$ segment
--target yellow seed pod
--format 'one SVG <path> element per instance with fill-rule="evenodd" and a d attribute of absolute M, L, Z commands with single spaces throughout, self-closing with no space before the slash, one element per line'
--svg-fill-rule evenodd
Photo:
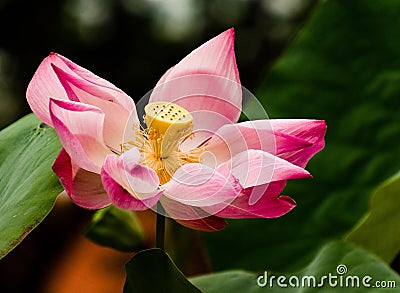
<path fill-rule="evenodd" d="M 170 139 L 174 137 L 178 138 L 181 136 L 180 134 L 188 130 L 192 126 L 193 116 L 187 110 L 180 106 L 176 104 L 167 102 L 154 102 L 146 105 L 144 111 L 145 109 L 145 116 L 144 121 L 149 129 L 153 129 L 157 131 L 157 134 L 161 135 L 166 136 Z"/>

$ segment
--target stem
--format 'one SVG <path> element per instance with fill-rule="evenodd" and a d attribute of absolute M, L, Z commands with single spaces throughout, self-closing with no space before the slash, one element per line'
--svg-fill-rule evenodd
<path fill-rule="evenodd" d="M 164 210 L 160 202 L 158 202 L 157 207 L 157 211 L 156 230 L 156 247 L 161 249 L 164 250 L 165 230 L 165 218 L 163 215 Z"/>

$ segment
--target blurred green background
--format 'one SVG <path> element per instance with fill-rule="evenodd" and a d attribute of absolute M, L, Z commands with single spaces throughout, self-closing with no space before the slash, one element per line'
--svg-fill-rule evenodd
<path fill-rule="evenodd" d="M 326 149 L 311 160 L 307 168 L 313 175 L 313 179 L 290 182 L 283 193 L 296 199 L 298 207 L 282 218 L 271 220 L 231 220 L 223 232 L 203 234 L 213 270 L 220 270 L 240 268 L 259 272 L 265 270 L 288 272 L 303 269 L 326 243 L 343 238 L 368 211 L 371 193 L 378 184 L 395 174 L 400 168 L 400 40 L 398 36 L 400 25 L 400 2 L 389 0 L 365 1 L 332 0 L 322 1 L 290 0 L 266 0 L 262 1 L 228 0 L 205 1 L 187 0 L 174 1 L 138 0 L 83 0 L 43 1 L 32 3 L 2 0 L 0 4 L 0 22 L 2 29 L 0 48 L 0 126 L 4 127 L 30 111 L 24 97 L 26 87 L 40 61 L 51 51 L 58 52 L 115 84 L 136 100 L 153 87 L 164 71 L 175 64 L 193 49 L 212 37 L 232 26 L 236 29 L 235 47 L 242 84 L 258 97 L 271 118 L 313 118 L 327 120 Z M 63 250 L 40 247 L 40 235 L 58 235 L 49 240 L 56 248 L 69 233 L 81 231 L 80 219 L 87 217 L 87 213 L 76 208 L 72 217 L 75 228 L 69 223 L 47 224 L 48 220 L 28 237 L 31 242 L 36 237 L 37 255 L 25 258 L 12 252 L 0 266 L 23 259 L 27 268 L 14 270 L 32 283 L 39 282 L 43 270 L 31 271 L 30 267 L 49 264 L 51 257 Z M 380 235 L 373 235 L 374 241 L 392 241 L 391 252 L 398 253 L 398 221 L 390 223 L 390 230 L 382 230 Z M 392 195 L 391 200 L 385 207 L 398 205 L 400 198 Z M 399 255 L 391 263 L 392 268 L 399 271 Z M 387 219 L 392 219 L 396 212 L 396 208 L 387 213 Z M 59 235 L 60 225 L 65 235 Z"/>
<path fill-rule="evenodd" d="M 281 271 L 289 271 L 299 269 L 312 259 L 317 249 L 330 240 L 341 238 L 367 211 L 371 192 L 381 182 L 400 170 L 400 41 L 397 35 L 400 24 L 400 2 L 387 0 L 373 1 L 356 1 L 333 0 L 321 2 L 288 49 L 274 64 L 255 92 L 271 118 L 316 118 L 326 120 L 328 128 L 326 136 L 326 147 L 309 162 L 307 169 L 314 175 L 312 180 L 290 181 L 283 194 L 294 196 L 299 206 L 286 216 L 266 223 L 262 220 L 232 221 L 225 231 L 207 236 L 217 268 L 244 267 L 253 270 L 261 270 L 265 267 Z M 382 231 L 382 235 L 374 235 L 375 241 L 385 242 L 397 232 Z M 247 234 L 250 228 L 253 233 L 251 238 L 237 236 Z M 239 248 L 246 250 L 232 258 Z M 397 231 L 400 231 L 400 222 L 396 221 Z M 387 220 L 396 215 L 387 213 Z M 400 252 L 400 241 L 395 246 Z M 257 248 L 247 250 L 246 246 Z M 396 201 L 400 201 L 400 191 Z"/>

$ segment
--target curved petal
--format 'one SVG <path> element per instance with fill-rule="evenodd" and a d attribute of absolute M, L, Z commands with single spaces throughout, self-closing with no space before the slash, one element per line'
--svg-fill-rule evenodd
<path fill-rule="evenodd" d="M 174 220 L 183 226 L 192 229 L 204 232 L 216 232 L 221 230 L 225 228 L 227 224 L 225 220 L 221 218 L 213 216 L 208 217 L 196 220 Z"/>
<path fill-rule="evenodd" d="M 119 170 L 123 170 L 126 180 L 129 185 L 130 189 L 136 193 L 141 194 L 141 198 L 151 197 L 154 192 L 160 193 L 158 189 L 160 182 L 158 177 L 155 171 L 149 167 L 145 166 L 139 164 L 140 158 L 140 151 L 136 148 L 132 148 L 125 152 L 118 158 L 117 162 L 117 166 Z"/>
<path fill-rule="evenodd" d="M 249 121 L 233 124 L 227 124 L 218 129 L 206 145 L 206 150 L 213 153 L 218 164 L 228 160 L 237 154 L 250 149 L 261 150 L 276 155 L 288 152 L 293 152 L 307 148 L 312 145 L 312 143 L 300 137 L 293 136 L 282 131 L 277 131 L 273 128 L 274 122 L 280 120 L 270 120 L 266 119 L 262 120 Z"/>
<path fill-rule="evenodd" d="M 219 129 L 221 125 L 232 123 L 226 117 L 216 112 L 204 111 L 196 111 L 191 113 L 194 121 L 193 125 L 193 129 L 192 131 L 194 135 L 189 139 L 186 140 L 181 144 L 180 149 L 183 151 L 188 151 L 196 148 L 201 145 L 214 135 L 215 132 Z M 196 123 L 196 121 L 201 121 L 201 123 Z"/>
<path fill-rule="evenodd" d="M 108 195 L 104 189 L 101 180 L 100 175 L 95 173 L 84 170 L 78 167 L 77 164 L 72 161 L 65 149 L 62 149 L 53 165 L 53 170 L 59 179 L 68 195 L 74 203 L 84 208 L 91 209 L 100 209 L 109 206 L 111 202 Z"/>
<path fill-rule="evenodd" d="M 132 127 L 131 123 L 138 124 L 138 119 L 134 103 L 127 95 L 117 88 L 111 88 L 107 86 L 100 86 L 80 77 L 75 74 L 68 73 L 55 65 L 52 65 L 53 69 L 64 88 L 70 100 L 77 101 L 100 108 L 105 115 L 104 126 L 104 139 L 106 144 L 111 148 L 118 150 L 120 145 L 124 140 L 124 132 L 127 127 Z"/>
<path fill-rule="evenodd" d="M 228 204 L 211 207 L 207 207 L 206 210 L 214 214 L 219 217 L 235 219 L 246 218 L 274 218 L 282 216 L 294 208 L 296 205 L 295 201 L 291 198 L 287 196 L 278 196 L 285 186 L 286 181 L 277 181 L 264 186 L 258 186 L 246 189 L 244 193 Z M 250 197 L 255 193 L 261 193 L 260 200 L 254 204 L 250 204 Z"/>
<path fill-rule="evenodd" d="M 234 31 L 233 28 L 215 37 L 193 51 L 173 67 L 166 72 L 157 84 L 150 97 L 150 102 L 161 101 L 173 102 L 183 107 L 191 112 L 198 111 L 207 111 L 216 112 L 226 117 L 230 121 L 235 123 L 238 119 L 241 111 L 242 93 L 239 75 L 237 68 L 234 50 Z M 203 123 L 201 120 L 193 120 L 194 125 Z"/>
<path fill-rule="evenodd" d="M 266 184 L 270 182 L 292 179 L 308 178 L 311 177 L 310 173 L 304 169 L 280 158 L 269 153 L 259 150 L 248 150 L 235 155 L 231 160 L 219 166 L 216 170 L 220 171 L 225 170 L 223 173 L 228 169 L 234 177 L 238 179 L 243 188 Z"/>
<path fill-rule="evenodd" d="M 107 154 L 111 153 L 108 148 L 104 145 L 103 138 L 103 129 L 104 115 L 99 108 L 72 101 L 50 99 L 50 113 L 53 124 L 56 131 L 64 148 L 74 162 L 78 163 L 80 167 L 94 173 L 100 173 L 101 166 Z"/>
<path fill-rule="evenodd" d="M 163 190 L 166 197 L 185 204 L 198 207 L 212 205 L 228 200 L 232 200 L 241 192 L 241 188 L 237 181 L 225 176 L 217 171 L 205 165 L 194 163 L 184 165 L 176 171 L 171 179 L 161 187 Z"/>
<path fill-rule="evenodd" d="M 113 204 L 118 208 L 130 210 L 144 210 L 150 208 L 156 204 L 163 192 L 158 189 L 159 183 L 157 175 L 153 170 L 145 166 L 130 163 L 124 164 L 124 157 L 122 156 L 118 158 L 116 155 L 108 155 L 101 170 L 101 178 L 105 189 L 108 193 Z"/>
<path fill-rule="evenodd" d="M 50 53 L 50 55 L 43 60 L 36 71 L 28 86 L 26 94 L 29 105 L 35 114 L 44 122 L 52 126 L 52 122 L 48 107 L 50 98 L 63 99 L 77 101 L 76 97 L 70 98 L 67 94 L 53 67 L 56 67 L 78 79 L 86 81 L 97 87 L 100 87 L 108 92 L 112 92 L 116 102 L 130 112 L 134 112 L 134 103 L 129 97 L 116 87 L 107 81 L 95 75 L 89 71 L 77 65 L 61 55 L 54 53 Z"/>
<path fill-rule="evenodd" d="M 120 89 L 113 84 L 106 80 L 94 74 L 88 70 L 74 63 L 68 59 L 59 54 L 55 54 L 68 68 L 67 72 L 63 67 L 59 67 L 56 63 L 52 63 L 56 66 L 67 73 L 72 72 L 82 79 L 82 81 L 87 81 L 93 85 L 98 86 L 94 88 L 89 84 L 87 84 L 87 88 L 91 88 L 90 92 L 94 93 L 99 99 L 106 99 L 101 94 L 107 93 L 107 100 L 108 96 L 112 96 L 113 102 L 120 105 L 129 112 L 135 111 L 135 105 L 132 99 Z"/>
<path fill-rule="evenodd" d="M 164 196 L 160 197 L 160 201 L 165 211 L 165 216 L 172 218 L 177 222 L 184 226 L 189 228 L 206 232 L 213 232 L 221 230 L 226 227 L 226 222 L 221 218 L 211 215 L 197 207 L 189 206 L 176 201 Z"/>
<path fill-rule="evenodd" d="M 51 97 L 61 99 L 68 99 L 67 95 L 52 68 L 51 64 L 56 64 L 61 67 L 64 64 L 57 54 L 52 53 L 42 61 L 29 84 L 26 93 L 27 100 L 33 112 L 44 122 L 49 125 L 53 125 L 50 117 L 49 108 L 49 100 Z"/>
<path fill-rule="evenodd" d="M 303 148 L 292 150 L 289 149 L 281 152 L 277 155 L 282 158 L 292 163 L 301 167 L 305 167 L 309 160 L 318 152 L 323 149 L 325 144 L 324 140 L 324 136 L 326 132 L 326 125 L 325 121 L 321 120 L 292 119 L 278 119 L 276 120 L 270 120 L 274 132 L 278 135 L 294 137 L 306 141 L 309 145 Z"/>

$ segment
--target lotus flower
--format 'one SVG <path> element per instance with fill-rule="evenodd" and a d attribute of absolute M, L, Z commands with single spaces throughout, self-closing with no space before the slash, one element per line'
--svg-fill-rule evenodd
<path fill-rule="evenodd" d="M 176 65 L 165 73 L 151 93 L 148 103 L 144 108 L 144 121 L 140 121 L 133 100 L 116 86 L 58 54 L 52 53 L 42 61 L 27 89 L 27 99 L 32 110 L 41 120 L 54 128 L 58 135 L 63 147 L 52 167 L 72 201 L 82 207 L 89 209 L 100 209 L 112 204 L 121 209 L 140 210 L 151 208 L 160 202 L 167 216 L 190 228 L 206 231 L 218 231 L 226 226 L 224 218 L 272 218 L 282 216 L 295 207 L 295 201 L 288 196 L 280 195 L 288 179 L 308 178 L 310 174 L 304 168 L 310 158 L 324 147 L 324 135 L 326 128 L 324 121 L 299 119 L 295 120 L 260 120 L 237 123 L 242 109 L 242 91 L 234 51 L 234 29 L 229 29 L 193 51 Z"/>

